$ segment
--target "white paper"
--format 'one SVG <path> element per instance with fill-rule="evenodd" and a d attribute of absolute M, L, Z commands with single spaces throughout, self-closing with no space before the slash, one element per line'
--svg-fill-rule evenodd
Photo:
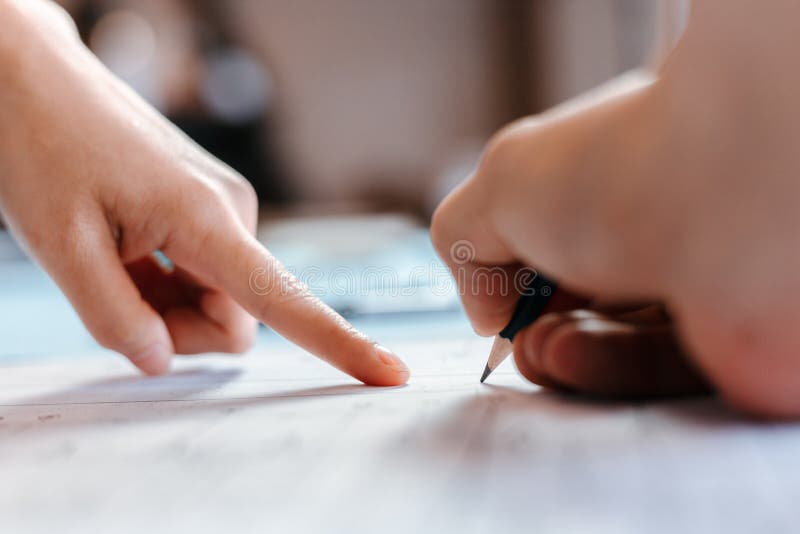
<path fill-rule="evenodd" d="M 137 533 L 170 532 L 293 533 L 427 532 L 434 533 L 581 533 L 796 532 L 800 481 L 800 427 L 750 423 L 709 400 L 651 404 L 595 403 L 539 391 L 518 377 L 509 361 L 490 378 L 490 387 L 477 384 L 490 343 L 468 334 L 426 337 L 392 344 L 416 372 L 410 384 L 402 388 L 365 388 L 283 342 L 264 341 L 246 358 L 205 357 L 180 361 L 173 377 L 141 379 L 118 357 L 106 353 L 88 354 L 79 359 L 11 365 L 0 369 L 0 533 Z"/>

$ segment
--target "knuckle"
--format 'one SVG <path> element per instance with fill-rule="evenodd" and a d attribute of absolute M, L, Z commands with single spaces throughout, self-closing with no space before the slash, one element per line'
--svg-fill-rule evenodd
<path fill-rule="evenodd" d="M 243 220 L 250 230 L 254 231 L 257 224 L 259 205 L 259 201 L 255 190 L 249 181 L 241 177 L 238 177 L 233 183 L 232 192 L 234 203 Z"/>
<path fill-rule="evenodd" d="M 258 198 L 255 189 L 249 181 L 239 176 L 236 176 L 232 183 L 232 187 L 236 197 L 238 199 L 245 205 L 251 208 L 257 208 L 258 204 Z"/>
<path fill-rule="evenodd" d="M 433 214 L 431 221 L 431 240 L 434 247 L 441 257 L 448 255 L 450 246 L 457 240 L 454 236 L 461 232 L 465 205 L 470 205 L 470 213 L 479 210 L 483 215 L 497 199 L 497 191 L 503 189 L 502 181 L 510 175 L 514 161 L 519 157 L 520 137 L 525 133 L 526 125 L 534 119 L 524 119 L 508 126 L 496 133 L 488 143 L 481 158 L 474 174 L 459 188 L 442 201 Z"/>
<path fill-rule="evenodd" d="M 533 124 L 537 122 L 535 118 L 526 118 L 509 124 L 494 134 L 487 144 L 480 161 L 476 177 L 495 180 L 499 176 L 506 175 L 506 169 L 510 168 L 517 154 L 521 139 Z"/>
<path fill-rule="evenodd" d="M 189 195 L 183 195 L 184 203 L 191 213 L 196 213 L 202 220 L 210 225 L 215 226 L 236 220 L 241 221 L 250 231 L 254 231 L 257 222 L 258 208 L 258 199 L 254 189 L 247 180 L 231 171 L 222 171 L 211 176 L 193 180 Z"/>
<path fill-rule="evenodd" d="M 508 126 L 494 134 L 487 144 L 479 164 L 477 176 L 484 176 L 491 173 L 499 167 L 506 158 L 512 133 L 512 126 Z"/>
<path fill-rule="evenodd" d="M 489 193 L 481 188 L 476 187 L 475 179 L 470 179 L 450 195 L 441 203 L 432 216 L 430 235 L 431 242 L 440 257 L 446 261 L 453 259 L 451 247 L 462 241 L 466 241 L 465 245 L 472 247 L 468 241 L 472 232 L 472 228 L 476 221 L 485 216 L 485 209 L 484 200 Z M 466 250 L 468 256 L 473 256 L 475 252 Z M 469 261 L 475 258 L 465 258 Z"/>
<path fill-rule="evenodd" d="M 196 185 L 186 194 L 181 197 L 184 208 L 179 216 L 184 217 L 188 216 L 200 230 L 210 233 L 219 228 L 231 217 L 230 208 L 226 205 L 223 194 L 216 185 L 203 181 L 198 181 Z"/>
<path fill-rule="evenodd" d="M 206 221 L 218 213 L 222 205 L 222 196 L 218 187 L 206 179 L 188 176 L 186 180 L 178 182 L 176 187 L 172 188 L 170 198 L 163 201 L 159 198 L 156 202 L 175 205 L 179 209 L 173 210 L 171 214 L 184 220 L 187 216 L 193 220 Z"/>
<path fill-rule="evenodd" d="M 226 169 L 217 176 L 217 180 L 222 186 L 223 190 L 227 192 L 234 203 L 240 208 L 257 209 L 258 201 L 256 192 L 251 183 L 245 178 L 234 171 Z"/>
<path fill-rule="evenodd" d="M 197 185 L 194 189 L 195 195 L 193 199 L 194 200 L 206 206 L 219 206 L 224 200 L 224 189 L 218 184 L 211 180 L 198 180 Z"/>

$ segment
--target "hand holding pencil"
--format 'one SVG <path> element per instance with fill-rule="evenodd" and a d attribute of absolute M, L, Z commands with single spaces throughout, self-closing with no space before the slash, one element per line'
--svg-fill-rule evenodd
<path fill-rule="evenodd" d="M 797 39 L 789 13 L 800 16 L 800 7 L 783 2 L 762 6 L 713 0 L 693 9 L 688 31 L 662 71 L 638 80 L 630 77 L 609 89 L 509 126 L 491 141 L 475 174 L 445 200 L 434 215 L 432 237 L 438 251 L 455 275 L 467 314 L 478 335 L 495 336 L 508 326 L 520 301 L 520 292 L 496 290 L 497 280 L 512 281 L 522 268 L 540 270 L 559 283 L 559 291 L 541 316 L 514 336 L 514 355 L 519 372 L 532 381 L 552 388 L 608 397 L 655 397 L 715 391 L 737 408 L 764 417 L 800 416 L 800 323 L 797 236 L 800 158 L 794 141 L 800 133 L 796 102 L 800 76 L 790 66 L 793 52 L 774 36 L 779 32 L 789 43 Z M 453 251 L 467 242 L 473 251 L 467 260 Z M 744 27 L 748 29 L 748 47 L 738 47 Z M 724 84 L 714 82 L 722 67 L 727 76 Z M 756 16 L 775 24 L 751 24 Z"/>
<path fill-rule="evenodd" d="M 512 340 L 517 369 L 532 382 L 549 387 L 603 396 L 630 397 L 692 393 L 708 390 L 707 381 L 686 359 L 669 316 L 657 299 L 647 299 L 647 284 L 659 282 L 645 279 L 642 266 L 650 249 L 639 250 L 633 235 L 620 233 L 618 240 L 604 224 L 605 212 L 617 207 L 581 204 L 582 191 L 565 188 L 564 184 L 586 183 L 595 177 L 581 161 L 596 160 L 598 167 L 621 150 L 608 138 L 597 137 L 597 123 L 612 128 L 634 128 L 643 115 L 633 112 L 650 89 L 648 83 L 633 83 L 612 98 L 579 112 L 519 122 L 500 133 L 491 143 L 475 175 L 447 198 L 435 213 L 432 230 L 433 243 L 454 274 L 467 315 L 478 335 L 498 336 L 483 379 L 504 359 Z M 551 294 L 524 295 L 531 282 L 543 282 Z M 631 264 L 624 264 L 608 252 L 624 248 Z M 539 274 L 539 268 L 559 283 L 560 289 Z"/>

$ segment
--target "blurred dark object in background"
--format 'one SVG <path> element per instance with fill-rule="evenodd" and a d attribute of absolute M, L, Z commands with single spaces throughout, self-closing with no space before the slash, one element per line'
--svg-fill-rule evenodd
<path fill-rule="evenodd" d="M 253 184 L 262 206 L 281 206 L 293 199 L 275 147 L 271 116 L 272 78 L 263 61 L 239 44 L 222 7 L 225 2 L 178 0 L 79 0 L 66 3 L 78 26 L 83 39 L 105 64 L 200 145 L 243 175 Z"/>
<path fill-rule="evenodd" d="M 293 198 L 282 174 L 275 153 L 265 153 L 265 147 L 270 147 L 268 130 L 263 119 L 232 123 L 198 115 L 169 115 L 170 119 L 200 145 L 236 170 L 248 179 L 256 190 L 261 206 L 282 206 L 290 202 Z"/>
<path fill-rule="evenodd" d="M 399 211 L 427 217 L 444 195 L 471 173 L 492 133 L 513 119 L 542 110 L 604 82 L 628 69 L 655 64 L 678 34 L 686 12 L 686 0 L 298 0 L 59 0 L 77 19 L 86 43 L 110 69 L 204 146 L 250 178 L 264 203 L 273 205 L 296 201 L 324 210 L 324 204 L 357 206 L 360 211 Z"/>

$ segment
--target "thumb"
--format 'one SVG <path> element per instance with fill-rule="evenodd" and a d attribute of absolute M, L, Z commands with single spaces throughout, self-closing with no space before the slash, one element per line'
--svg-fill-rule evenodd
<path fill-rule="evenodd" d="M 104 219 L 97 216 L 94 221 L 82 224 L 75 224 L 57 252 L 41 259 L 42 263 L 72 304 L 92 336 L 103 346 L 126 356 L 142 371 L 150 375 L 159 375 L 168 372 L 173 347 L 169 333 L 162 319 L 148 303 L 144 301 L 121 261 L 113 238 Z"/>

